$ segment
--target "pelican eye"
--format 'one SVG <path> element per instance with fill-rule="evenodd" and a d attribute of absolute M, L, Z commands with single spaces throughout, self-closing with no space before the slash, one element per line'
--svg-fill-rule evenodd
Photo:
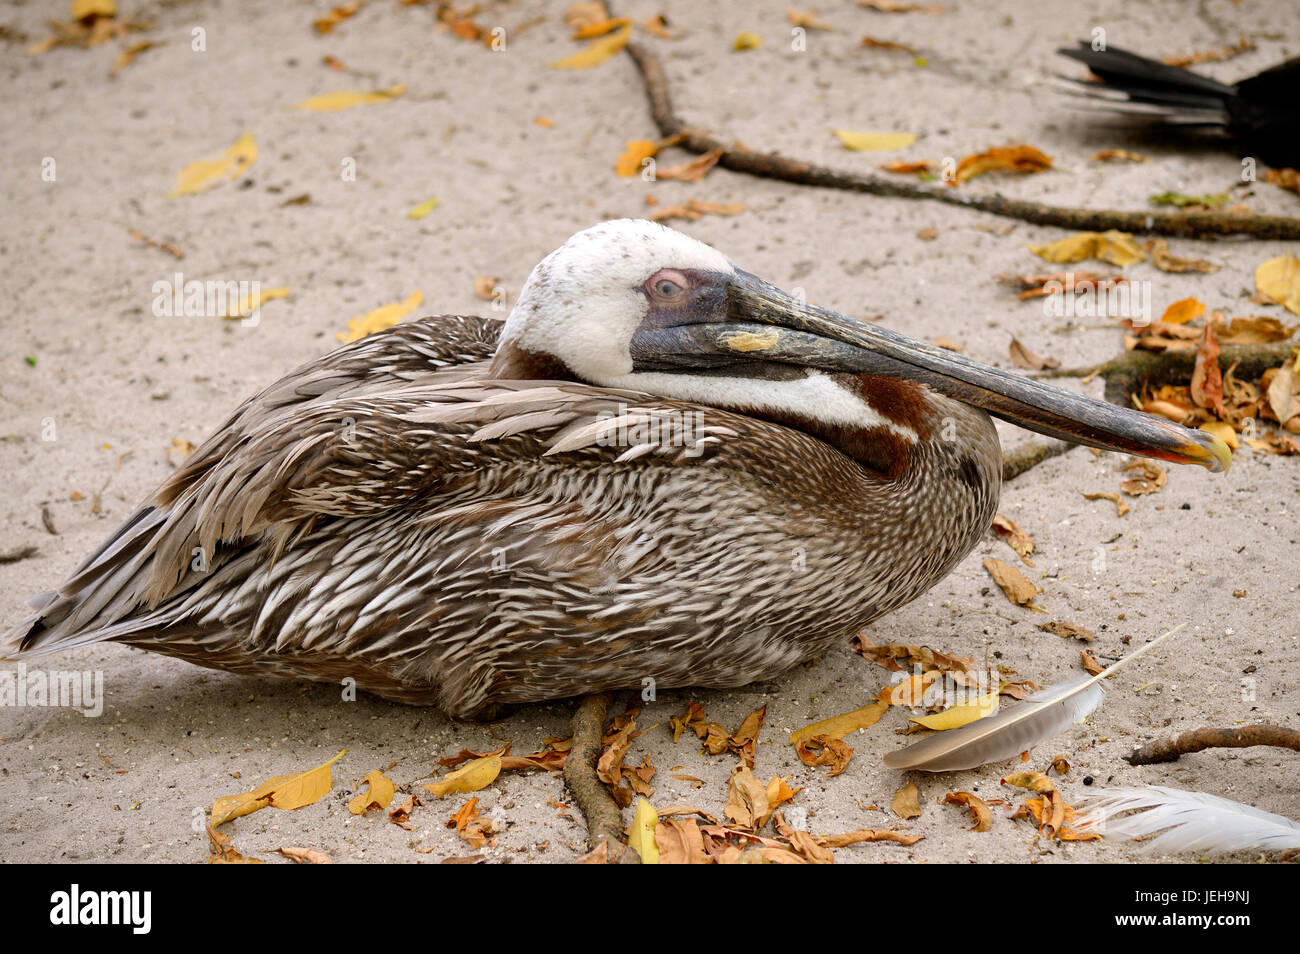
<path fill-rule="evenodd" d="M 655 299 L 662 302 L 675 302 L 682 298 L 686 293 L 689 282 L 687 276 L 675 270 L 666 269 L 657 273 L 647 281 L 646 287 L 650 295 Z"/>

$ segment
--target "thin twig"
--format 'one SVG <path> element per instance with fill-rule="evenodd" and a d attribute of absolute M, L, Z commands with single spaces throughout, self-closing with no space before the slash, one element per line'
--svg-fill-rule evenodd
<path fill-rule="evenodd" d="M 1181 755 L 1194 753 L 1209 748 L 1241 748 L 1263 745 L 1281 747 L 1300 752 L 1300 731 L 1270 724 L 1262 724 L 1230 729 L 1204 728 L 1183 733 L 1175 738 L 1155 741 L 1139 748 L 1125 759 L 1134 766 L 1177 761 Z"/>
<path fill-rule="evenodd" d="M 899 198 L 930 200 L 1037 224 L 1077 230 L 1102 231 L 1113 229 L 1129 232 L 1188 238 L 1244 235 L 1259 239 L 1300 240 L 1300 219 L 1277 216 L 1228 214 L 1219 212 L 1159 214 L 1144 211 L 1090 210 L 1058 207 L 1006 197 L 1000 194 L 978 195 L 945 186 L 936 187 L 905 181 L 836 170 L 771 152 L 758 152 L 736 142 L 729 143 L 688 125 L 674 112 L 667 77 L 657 56 L 641 44 L 629 43 L 626 48 L 642 74 L 652 119 L 664 138 L 682 136 L 679 146 L 697 155 L 722 149 L 719 165 L 733 171 L 800 184 Z"/>
<path fill-rule="evenodd" d="M 596 768 L 602 749 L 603 729 L 612 694 L 607 692 L 590 695 L 582 700 L 571 721 L 572 741 L 570 751 L 564 766 L 564 778 L 587 824 L 589 849 L 595 850 L 605 840 L 608 860 L 612 863 L 626 863 L 640 861 L 635 852 L 629 850 L 623 842 L 622 814 L 609 791 L 598 777 Z"/>
<path fill-rule="evenodd" d="M 1050 441 L 1035 441 L 1022 446 L 1004 456 L 1002 468 L 1002 481 L 1006 483 L 1025 473 L 1037 465 L 1082 445 L 1061 441 L 1052 440 Z"/>

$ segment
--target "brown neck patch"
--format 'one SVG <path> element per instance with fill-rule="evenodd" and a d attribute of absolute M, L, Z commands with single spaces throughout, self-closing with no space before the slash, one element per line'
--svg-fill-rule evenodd
<path fill-rule="evenodd" d="M 901 378 L 880 375 L 860 374 L 836 374 L 831 377 L 886 419 L 915 433 L 919 440 L 926 441 L 930 435 L 928 424 L 930 408 L 923 386 L 917 382 Z"/>
<path fill-rule="evenodd" d="M 900 479 L 912 463 L 913 444 L 890 428 L 857 426 L 825 422 L 793 412 L 751 408 L 738 408 L 740 413 L 795 429 L 822 440 L 864 467 L 889 480 Z"/>
<path fill-rule="evenodd" d="M 521 349 L 509 342 L 502 342 L 493 357 L 489 370 L 489 377 L 510 380 L 580 380 L 563 361 L 553 355 Z"/>

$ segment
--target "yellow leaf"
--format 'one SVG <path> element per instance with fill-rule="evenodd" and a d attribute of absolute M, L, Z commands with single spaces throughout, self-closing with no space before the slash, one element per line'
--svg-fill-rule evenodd
<path fill-rule="evenodd" d="M 1178 300 L 1167 307 L 1160 320 L 1165 323 L 1176 324 L 1184 324 L 1203 315 L 1207 307 L 1195 297 Z"/>
<path fill-rule="evenodd" d="M 223 314 L 219 317 L 230 320 L 244 319 L 250 316 L 256 311 L 267 301 L 286 298 L 291 290 L 288 286 L 269 289 L 259 290 L 245 298 L 242 298 Z"/>
<path fill-rule="evenodd" d="M 446 775 L 435 782 L 423 787 L 440 798 L 451 794 L 475 792 L 484 789 L 496 779 L 502 769 L 502 757 L 499 753 L 472 760 L 461 768 Z"/>
<path fill-rule="evenodd" d="M 285 810 L 293 810 L 313 804 L 325 796 L 332 787 L 331 766 L 346 754 L 344 750 L 327 762 L 313 769 L 289 775 L 273 777 L 251 792 L 233 796 L 220 797 L 214 801 L 211 813 L 210 825 L 214 828 L 232 819 L 241 817 L 269 806 Z"/>
<path fill-rule="evenodd" d="M 417 220 L 424 218 L 439 204 L 439 199 L 434 197 L 417 206 L 408 213 L 408 219 Z"/>
<path fill-rule="evenodd" d="M 367 791 L 360 793 L 350 800 L 348 806 L 350 813 L 356 815 L 361 815 L 372 808 L 385 808 L 390 804 L 395 793 L 395 784 L 379 770 L 372 770 L 365 775 L 363 782 L 367 787 Z"/>
<path fill-rule="evenodd" d="M 762 39 L 758 34 L 749 31 L 745 31 L 738 34 L 733 44 L 735 51 L 741 51 L 760 48 L 762 45 Z"/>
<path fill-rule="evenodd" d="M 1231 424 L 1221 421 L 1214 421 L 1201 424 L 1199 429 L 1206 431 L 1218 437 L 1226 443 L 1230 449 L 1235 450 L 1239 447 L 1239 440 L 1235 431 Z"/>
<path fill-rule="evenodd" d="M 72 0 L 70 7 L 70 14 L 73 20 L 82 20 L 92 17 L 114 17 L 117 12 L 115 0 Z"/>
<path fill-rule="evenodd" d="M 339 91 L 311 98 L 296 104 L 292 107 L 296 109 L 323 112 L 337 111 L 363 105 L 385 102 L 403 95 L 406 90 L 405 84 L 398 84 L 388 89 L 365 92 L 357 91 Z"/>
<path fill-rule="evenodd" d="M 1256 288 L 1258 292 L 1296 314 L 1300 314 L 1300 259 L 1288 254 L 1265 261 L 1256 269 L 1255 276 Z"/>
<path fill-rule="evenodd" d="M 918 718 L 909 719 L 909 721 L 933 730 L 940 731 L 958 728 L 995 713 L 999 705 L 999 691 L 995 690 L 987 695 L 979 697 L 972 702 L 962 705 L 954 706 L 944 711 Z"/>
<path fill-rule="evenodd" d="M 657 143 L 647 140 L 632 140 L 627 142 L 624 152 L 619 157 L 616 164 L 616 172 L 621 177 L 630 177 L 635 175 L 641 170 L 642 161 L 655 155 L 657 151 Z"/>
<path fill-rule="evenodd" d="M 1080 232 L 1055 242 L 1029 247 L 1031 251 L 1047 261 L 1055 263 L 1073 263 L 1092 258 L 1122 267 L 1143 261 L 1147 255 L 1138 245 L 1131 234 L 1113 230 L 1102 233 L 1094 232 Z"/>
<path fill-rule="evenodd" d="M 824 735 L 841 740 L 846 734 L 874 725 L 890 707 L 888 702 L 876 701 L 865 706 L 798 729 L 790 737 L 790 743 L 796 746 L 805 739 L 820 735 Z"/>
<path fill-rule="evenodd" d="M 831 131 L 840 139 L 845 148 L 854 151 L 890 151 L 904 148 L 914 143 L 916 139 L 915 133 L 881 133 L 855 132 L 831 127 Z"/>
<path fill-rule="evenodd" d="M 550 67 L 558 69 L 586 69 L 594 67 L 604 62 L 622 50 L 626 45 L 630 37 L 633 25 L 628 23 L 616 31 L 596 40 L 579 52 L 549 64 Z"/>
<path fill-rule="evenodd" d="M 347 331 L 337 333 L 336 336 L 343 344 L 358 340 L 368 335 L 394 325 L 411 312 L 422 303 L 422 292 L 418 290 L 403 301 L 386 305 L 368 313 L 349 319 Z"/>
<path fill-rule="evenodd" d="M 655 829 L 658 823 L 658 815 L 652 805 L 645 798 L 640 798 L 637 803 L 630 829 L 628 846 L 639 855 L 643 864 L 659 864 L 659 853 L 655 838 Z"/>
<path fill-rule="evenodd" d="M 251 134 L 244 134 L 218 159 L 196 161 L 187 166 L 179 173 L 176 190 L 168 194 L 168 198 L 194 194 L 217 185 L 222 179 L 233 180 L 245 171 L 256 161 L 258 154 L 257 146 Z"/>

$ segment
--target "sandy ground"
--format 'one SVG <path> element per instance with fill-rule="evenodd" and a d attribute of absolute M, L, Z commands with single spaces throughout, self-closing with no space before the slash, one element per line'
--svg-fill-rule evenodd
<path fill-rule="evenodd" d="M 622 56 L 590 72 L 555 72 L 544 65 L 575 50 L 559 18 L 565 4 L 489 3 L 482 24 L 535 24 L 498 53 L 433 30 L 430 11 L 377 0 L 325 38 L 310 23 L 329 3 L 121 2 L 124 12 L 152 22 L 153 48 L 114 80 L 108 74 L 120 44 L 26 56 L 25 46 L 47 35 L 45 3 L 4 3 L 0 23 L 29 37 L 0 45 L 4 98 L 0 385 L 1 551 L 33 545 L 35 556 L 0 566 L 0 629 L 20 622 L 25 598 L 57 584 L 174 465 L 167 453 L 174 437 L 198 443 L 241 398 L 331 346 L 350 317 L 422 290 L 425 314 L 481 312 L 472 279 L 494 274 L 513 292 L 537 260 L 571 233 L 604 218 L 644 214 L 646 196 L 745 203 L 746 213 L 681 225 L 750 270 L 835 308 L 926 338 L 950 336 L 976 358 L 1005 364 L 1010 335 L 1073 366 L 1103 361 L 1120 347 L 1120 333 L 1102 321 L 1050 319 L 991 280 L 996 273 L 1043 270 L 1025 246 L 1064 234 L 950 208 L 795 187 L 717 171 L 697 185 L 616 179 L 612 166 L 626 139 L 654 137 L 633 63 Z M 1119 489 L 1121 457 L 1074 450 L 1007 486 L 1001 509 L 1034 535 L 1043 617 L 1008 603 L 980 566 L 984 557 L 1015 558 L 990 536 L 935 590 L 870 627 L 874 641 L 916 643 L 982 659 L 986 651 L 1042 684 L 1079 672 L 1077 646 L 1035 628 L 1044 619 L 1069 619 L 1098 631 L 1097 655 L 1110 659 L 1181 621 L 1188 629 L 1128 672 L 1093 718 L 1033 752 L 1032 768 L 1064 753 L 1075 768 L 1059 785 L 1072 801 L 1094 786 L 1158 783 L 1211 792 L 1300 819 L 1294 755 L 1258 750 L 1201 753 L 1175 765 L 1133 769 L 1120 758 L 1136 744 L 1180 729 L 1266 720 L 1295 725 L 1300 709 L 1295 567 L 1300 464 L 1242 453 L 1228 476 L 1175 468 L 1161 494 L 1133 500 L 1127 517 L 1081 493 Z M 870 169 L 881 157 L 844 152 L 826 127 L 919 132 L 903 159 L 967 154 L 993 145 L 1029 141 L 1058 160 L 1051 173 L 1011 180 L 989 177 L 964 186 L 1068 205 L 1139 209 L 1157 191 L 1218 192 L 1235 182 L 1239 160 L 1228 148 L 1187 154 L 1065 113 L 1044 78 L 1069 66 L 1052 51 L 1104 24 L 1113 43 L 1160 56 L 1222 46 L 1246 34 L 1259 49 L 1203 71 L 1230 80 L 1300 53 L 1300 7 L 1284 0 L 1003 4 L 954 0 L 945 14 L 878 15 L 841 0 L 816 6 L 835 32 L 811 34 L 808 53 L 791 52 L 783 3 L 718 7 L 627 1 L 626 13 L 666 13 L 683 37 L 658 44 L 686 118 L 741 141 L 849 169 Z M 198 818 L 213 800 L 347 751 L 328 798 L 299 812 L 262 811 L 225 827 L 246 854 L 293 844 L 323 849 L 339 861 L 429 861 L 472 853 L 444 824 L 460 799 L 424 806 L 408 833 L 378 814 L 353 818 L 344 804 L 365 771 L 386 766 L 405 791 L 443 756 L 511 741 L 520 753 L 566 731 L 570 702 L 532 706 L 493 726 L 456 725 L 437 713 L 364 698 L 343 704 L 335 687 L 250 680 L 111 645 L 69 652 L 43 665 L 103 671 L 108 704 L 99 719 L 59 708 L 0 708 L 0 858 L 9 861 L 203 861 L 208 849 Z M 693 740 L 674 745 L 666 723 L 693 699 L 728 726 L 767 702 L 758 773 L 790 775 L 812 831 L 830 833 L 899 823 L 886 809 L 903 778 L 880 764 L 905 722 L 901 711 L 848 740 L 857 754 L 836 778 L 800 764 L 783 738 L 796 727 L 864 704 L 886 675 L 844 647 L 775 681 L 728 692 L 664 692 L 644 710 L 630 760 L 653 759 L 657 805 L 686 802 L 720 814 L 732 760 L 704 755 Z M 1043 845 L 1030 826 L 997 818 L 991 833 L 969 833 L 963 811 L 934 804 L 948 790 L 1001 795 L 999 767 L 919 779 L 923 816 L 901 826 L 926 838 L 915 846 L 869 845 L 839 850 L 837 861 L 1124 862 L 1148 858 L 1123 844 Z M 479 798 L 505 829 L 483 855 L 496 862 L 568 861 L 580 852 L 585 830 L 556 806 L 569 800 L 559 777 L 507 776 Z M 1128 274 L 1152 282 L 1156 309 L 1187 295 L 1244 315 L 1256 264 L 1285 250 L 1279 242 L 1172 243 L 1175 252 L 1221 263 L 1215 275 L 1166 275 L 1143 263 Z M 180 269 L 188 279 L 255 279 L 293 292 L 266 305 L 255 329 L 214 318 L 155 318 L 152 287 Z M 261 153 L 246 177 L 194 198 L 167 199 L 182 166 L 220 152 L 248 131 Z M 285 108 L 314 94 L 408 83 L 403 99 L 344 112 L 317 115 Z M 1249 200 L 1255 211 L 1296 215 L 1296 196 L 1261 184 Z M 863 34 L 915 44 L 929 61 L 856 47 Z M 1104 166 L 1087 158 L 1106 147 L 1140 149 L 1152 162 Z M 184 249 L 183 261 L 131 239 L 131 228 Z M 760 51 L 730 51 L 741 29 L 764 36 Z M 434 195 L 442 204 L 419 222 L 405 213 Z M 326 53 L 366 76 L 347 76 L 321 65 Z M 207 52 L 191 51 L 193 27 L 206 29 Z M 57 181 L 41 181 L 43 157 L 56 159 Z M 357 160 L 356 182 L 339 177 L 346 156 Z M 1027 434 L 1002 426 L 1008 447 Z M 58 535 L 42 527 L 46 504 Z"/>

